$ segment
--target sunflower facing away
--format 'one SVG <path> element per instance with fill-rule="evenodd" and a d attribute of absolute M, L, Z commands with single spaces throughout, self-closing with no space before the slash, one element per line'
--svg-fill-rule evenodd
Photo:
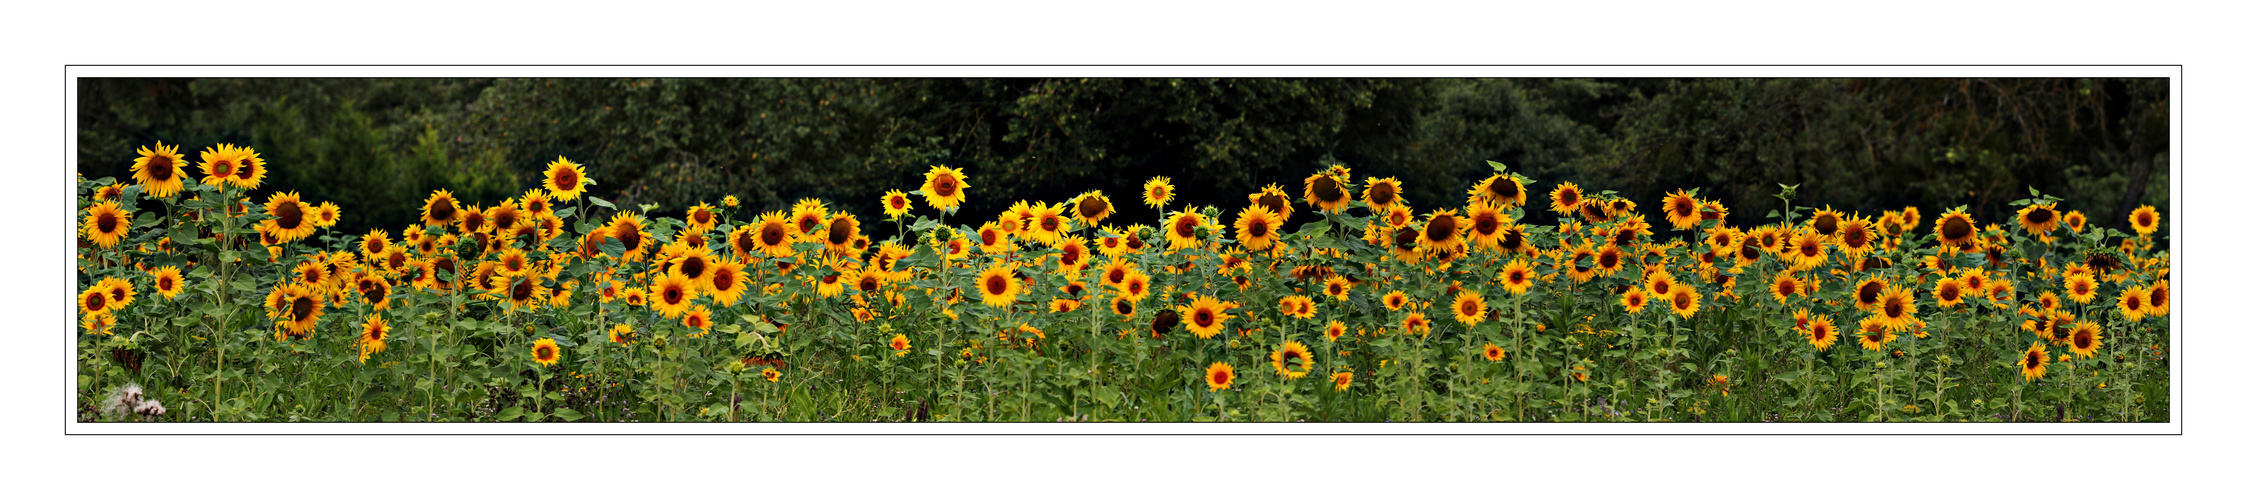
<path fill-rule="evenodd" d="M 1304 344 L 1294 341 L 1285 341 L 1281 347 L 1270 354 L 1269 358 L 1277 373 L 1289 380 L 1299 379 L 1308 375 L 1315 364 L 1312 355 Z"/>
<path fill-rule="evenodd" d="M 962 171 L 939 165 L 930 168 L 924 175 L 924 183 L 919 190 L 928 206 L 941 211 L 950 211 L 964 201 L 964 190 L 971 187 L 966 181 L 967 177 Z"/>

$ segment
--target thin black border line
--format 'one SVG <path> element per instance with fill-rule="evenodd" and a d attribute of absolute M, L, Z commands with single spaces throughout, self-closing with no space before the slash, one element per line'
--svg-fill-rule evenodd
<path fill-rule="evenodd" d="M 1570 64 L 1548 65 L 1402 64 L 1244 64 L 850 64 L 696 64 L 674 65 L 644 64 L 498 64 L 492 65 L 454 64 L 65 64 L 64 114 L 70 120 L 71 92 L 79 78 L 69 75 L 72 67 L 589 67 L 1095 67 L 1294 67 L 1317 68 L 1352 67 L 1865 67 L 2174 67 L 2177 91 L 2171 97 L 2177 126 L 2172 132 L 2171 170 L 2182 185 L 2183 106 L 2184 64 L 2008 64 L 1986 65 L 1964 64 L 1767 64 L 1763 65 L 1697 64 Z M 65 419 L 64 436 L 424 436 L 785 436 L 2183 436 L 2182 377 L 2171 376 L 2173 420 L 2178 432 L 2171 434 L 2115 433 L 2057 434 L 2038 433 L 1958 434 L 1872 433 L 1712 433 L 1708 434 L 1628 433 L 1463 433 L 1313 433 L 1183 433 L 833 433 L 772 434 L 740 433 L 584 433 L 562 434 L 538 433 L 212 433 L 71 433 L 72 420 Z M 1568 424 L 1811 424 L 1816 425 L 1853 424 L 1862 422 L 1574 422 Z M 856 425 L 875 424 L 994 424 L 1015 425 L 1065 422 L 775 422 L 785 424 L 815 423 Z M 199 424 L 425 424 L 438 422 L 204 422 Z M 2047 422 L 1884 422 L 1876 425 L 1911 424 L 2039 424 Z M 1283 422 L 1111 422 L 1115 424 L 1163 423 L 1168 424 L 1287 424 Z M 2172 371 L 2182 372 L 2184 368 L 2174 353 L 2179 336 L 2173 324 L 2170 333 Z M 746 424 L 735 422 L 587 422 L 594 425 L 649 423 L 674 424 Z M 2176 213 L 2172 210 L 2171 240 L 2182 240 Z M 1503 422 L 1418 422 L 1414 424 L 1508 424 Z M 439 424 L 537 424 L 504 422 L 444 422 Z M 68 150 L 76 129 L 65 129 L 64 149 Z M 1323 425 L 1344 424 L 1383 424 L 1395 422 L 1318 422 Z M 2172 190 L 2169 197 L 2181 208 L 2182 190 Z M 74 362 L 65 369 L 65 384 L 70 384 Z M 65 290 L 75 290 L 74 273 Z M 2181 251 L 2182 241 L 2174 241 L 2172 247 Z M 2131 424 L 2162 425 L 2162 421 Z M 191 421 L 167 424 L 198 424 Z M 336 78 L 381 78 L 377 77 L 331 77 Z M 66 311 L 66 320 L 76 316 Z"/>

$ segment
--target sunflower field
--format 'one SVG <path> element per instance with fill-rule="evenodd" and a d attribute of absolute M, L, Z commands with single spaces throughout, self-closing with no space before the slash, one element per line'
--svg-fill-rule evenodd
<path fill-rule="evenodd" d="M 956 211 L 972 190 L 968 172 L 932 165 L 921 183 L 874 194 L 883 213 L 853 214 L 807 198 L 784 210 L 750 211 L 732 196 L 687 207 L 621 206 L 588 194 L 599 169 L 558 157 L 537 186 L 491 206 L 473 206 L 440 189 L 421 202 L 419 224 L 346 235 L 328 231 L 350 208 L 285 192 L 256 193 L 271 166 L 250 147 L 208 146 L 192 161 L 173 144 L 138 149 L 131 179 L 77 179 L 76 388 L 80 421 L 429 422 L 1221 421 L 1866 422 L 2166 421 L 2169 410 L 2169 257 L 2161 213 L 2148 205 L 2130 214 L 2128 228 L 2098 228 L 2056 196 L 2034 191 L 1999 220 L 1977 220 L 1962 207 L 1850 213 L 1796 204 L 1792 185 L 1775 190 L 1785 209 L 1750 218 L 1684 187 L 1646 204 L 1566 181 L 1548 188 L 1500 164 L 1456 199 L 1411 205 L 1396 178 L 1357 178 L 1342 164 L 1316 169 L 1297 188 L 1271 185 L 1231 206 L 1180 206 L 1168 178 L 1057 200 L 1018 201 L 994 220 L 959 220 Z M 1157 213 L 1160 227 L 1112 224 L 1117 212 Z M 1551 211 L 1557 225 L 1525 223 L 1531 211 Z"/>

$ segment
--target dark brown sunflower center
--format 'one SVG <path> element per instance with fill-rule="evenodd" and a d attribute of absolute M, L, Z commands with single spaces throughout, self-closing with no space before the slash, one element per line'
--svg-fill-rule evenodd
<path fill-rule="evenodd" d="M 1963 240 L 1972 235 L 1973 230 L 1972 223 L 1961 217 L 1950 217 L 1944 219 L 1940 230 L 1942 238 L 1954 241 Z"/>
<path fill-rule="evenodd" d="M 1571 189 L 1561 189 L 1558 194 L 1558 201 L 1565 206 L 1569 206 L 1576 205 L 1579 201 L 1579 196 L 1577 192 Z"/>
<path fill-rule="evenodd" d="M 170 181 L 175 174 L 176 170 L 173 160 L 167 156 L 158 155 L 151 158 L 147 163 L 146 171 L 150 179 L 157 182 Z"/>
<path fill-rule="evenodd" d="M 2151 307 L 2165 307 L 2169 299 L 2169 291 L 2164 287 L 2157 287 L 2150 292 L 2149 299 Z"/>
<path fill-rule="evenodd" d="M 1079 216 L 1087 218 L 1098 218 L 1104 216 L 1110 208 L 1108 202 L 1100 198 L 1095 197 L 1091 197 L 1080 201 L 1077 207 Z"/>
<path fill-rule="evenodd" d="M 2092 334 L 2088 329 L 2078 329 L 2071 335 L 2071 339 L 2076 349 L 2083 350 L 2088 350 L 2091 348 L 2093 339 Z"/>
<path fill-rule="evenodd" d="M 995 275 L 986 279 L 984 285 L 985 293 L 989 295 L 1001 295 L 1007 292 L 1009 287 L 1005 276 L 1001 275 Z"/>
<path fill-rule="evenodd" d="M 1339 181 L 1329 176 L 1322 175 L 1313 180 L 1311 192 L 1320 203 L 1338 203 L 1345 194 L 1342 190 Z"/>
<path fill-rule="evenodd" d="M 1839 222 L 1838 217 L 1830 214 L 1817 217 L 1812 224 L 1813 229 L 1822 235 L 1828 235 L 1832 234 L 1837 230 Z"/>
<path fill-rule="evenodd" d="M 555 188 L 559 191 L 571 191 L 575 190 L 578 184 L 578 175 L 573 169 L 567 168 L 559 168 L 555 173 L 553 180 Z"/>
<path fill-rule="evenodd" d="M 1205 308 L 1201 308 L 1194 311 L 1193 321 L 1196 326 L 1206 328 L 1213 326 L 1215 322 L 1215 317 L 1213 312 Z"/>
<path fill-rule="evenodd" d="M 115 232 L 121 224 L 121 218 L 113 212 L 102 212 L 96 216 L 95 225 L 98 233 L 105 234 Z"/>
<path fill-rule="evenodd" d="M 1260 218 L 1250 219 L 1248 226 L 1248 232 L 1251 237 L 1256 238 L 1261 238 L 1269 234 L 1269 228 L 1267 222 Z"/>
<path fill-rule="evenodd" d="M 1493 194 L 1500 198 L 1509 199 L 1516 197 L 1520 192 L 1520 185 L 1515 181 L 1510 178 L 1502 177 L 1492 182 L 1490 188 Z"/>
<path fill-rule="evenodd" d="M 542 213 L 546 211 L 548 207 L 548 205 L 544 199 L 533 199 L 526 203 L 526 210 L 536 213 Z"/>
<path fill-rule="evenodd" d="M 313 299 L 299 296 L 293 299 L 290 304 L 291 314 L 296 321 L 301 322 L 305 321 L 310 318 L 314 311 L 315 303 Z"/>
<path fill-rule="evenodd" d="M 85 308 L 90 311 L 100 311 L 105 309 L 108 299 L 106 295 L 98 293 L 89 294 L 85 300 Z"/>
<path fill-rule="evenodd" d="M 1135 312 L 1135 307 L 1130 301 L 1118 300 L 1115 304 L 1115 312 L 1120 315 L 1128 316 Z"/>
<path fill-rule="evenodd" d="M 1862 227 L 1852 227 L 1843 233 L 1843 242 L 1853 248 L 1862 247 L 1868 242 L 1869 238 L 1867 233 Z"/>
<path fill-rule="evenodd" d="M 1692 308 L 1694 304 L 1692 295 L 1683 293 L 1672 294 L 1672 304 L 1675 309 L 1682 310 L 1686 310 Z"/>
<path fill-rule="evenodd" d="M 1449 242 L 1456 233 L 1457 221 L 1455 217 L 1443 216 L 1432 219 L 1428 222 L 1426 236 L 1433 242 Z"/>
<path fill-rule="evenodd" d="M 519 279 L 514 282 L 510 288 L 510 297 L 517 302 L 530 300 L 534 295 L 535 290 L 534 283 L 529 279 Z"/>
<path fill-rule="evenodd" d="M 1941 288 L 1940 292 L 1942 301 L 1954 301 L 1959 299 L 1961 294 L 1961 289 L 1955 285 L 1949 285 Z"/>
<path fill-rule="evenodd" d="M 1485 213 L 1474 217 L 1473 222 L 1473 229 L 1476 233 L 1485 235 L 1494 234 L 1499 230 L 1499 222 L 1495 214 Z"/>
<path fill-rule="evenodd" d="M 277 217 L 276 222 L 277 226 L 283 229 L 295 229 L 301 227 L 304 222 L 304 211 L 300 203 L 294 202 L 285 202 L 278 205 L 275 210 Z"/>
<path fill-rule="evenodd" d="M 1399 249 L 1409 251 L 1415 248 L 1417 243 L 1416 241 L 1419 236 L 1419 232 L 1413 228 L 1407 227 L 1403 227 L 1397 229 L 1392 236 L 1392 246 Z"/>
<path fill-rule="evenodd" d="M 256 177 L 259 167 L 255 161 L 242 161 L 235 173 L 235 178 L 243 180 L 250 180 Z"/>
<path fill-rule="evenodd" d="M 2024 217 L 2025 221 L 2031 224 L 2045 224 L 2052 221 L 2056 218 L 2056 214 L 2051 210 L 2041 207 L 2037 207 L 2028 212 Z"/>
<path fill-rule="evenodd" d="M 1386 182 L 1374 184 L 1367 194 L 1368 201 L 1377 205 L 1387 205 L 1396 201 L 1396 186 Z"/>
<path fill-rule="evenodd" d="M 714 213 L 707 210 L 697 210 L 693 216 L 698 224 L 711 224 L 714 220 Z"/>
<path fill-rule="evenodd" d="M 2025 359 L 2025 364 L 2026 368 L 2033 370 L 2042 366 L 2043 362 L 2042 356 L 2038 353 L 2031 352 Z"/>
<path fill-rule="evenodd" d="M 2154 215 L 2150 212 L 2140 212 L 2135 216 L 2135 220 L 2138 226 L 2147 227 L 2154 225 Z"/>
<path fill-rule="evenodd" d="M 841 245 L 849 243 L 855 235 L 855 222 L 851 219 L 839 219 L 832 222 L 828 228 L 827 242 L 832 245 Z"/>
<path fill-rule="evenodd" d="M 1884 284 L 1880 282 L 1871 282 L 1860 286 L 1857 291 L 1856 297 L 1858 302 L 1862 304 L 1871 304 L 1876 302 L 1880 293 L 1884 287 Z"/>
<path fill-rule="evenodd" d="M 679 267 L 680 270 L 685 277 L 692 279 L 700 279 L 708 269 L 708 263 L 706 259 L 698 256 L 694 256 L 682 260 Z"/>
<path fill-rule="evenodd" d="M 1778 292 L 1782 295 L 1788 295 L 1796 293 L 1796 286 L 1794 282 L 1790 280 L 1783 280 L 1778 283 Z"/>
<path fill-rule="evenodd" d="M 733 289 L 737 282 L 734 272 L 729 269 L 722 268 L 715 271 L 711 276 L 713 288 L 719 291 L 728 291 Z"/>
<path fill-rule="evenodd" d="M 1460 312 L 1463 316 L 1472 317 L 1477 317 L 1481 315 L 1481 306 L 1479 302 L 1475 301 L 1469 301 L 1461 303 Z"/>
<path fill-rule="evenodd" d="M 663 290 L 663 299 L 666 304 L 673 305 L 683 303 L 685 290 L 680 286 L 666 286 Z"/>
<path fill-rule="evenodd" d="M 1635 228 L 1622 228 L 1617 230 L 1613 233 L 1615 242 L 1619 244 L 1629 244 L 1635 242 L 1638 233 Z"/>
<path fill-rule="evenodd" d="M 1883 305 L 1883 312 L 1886 317 L 1893 319 L 1903 317 L 1906 304 L 1902 298 L 1899 297 L 1886 300 Z"/>

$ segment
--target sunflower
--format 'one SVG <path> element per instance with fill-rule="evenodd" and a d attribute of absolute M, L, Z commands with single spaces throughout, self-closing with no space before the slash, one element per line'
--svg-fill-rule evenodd
<path fill-rule="evenodd" d="M 1789 295 L 1806 295 L 1803 282 L 1790 273 L 1783 273 L 1771 279 L 1768 289 L 1774 299 L 1784 304 Z"/>
<path fill-rule="evenodd" d="M 855 216 L 846 212 L 839 212 L 826 222 L 824 230 L 820 234 L 819 241 L 827 246 L 828 250 L 836 252 L 850 252 L 854 250 L 854 241 L 859 238 L 859 225 Z"/>
<path fill-rule="evenodd" d="M 113 328 L 117 321 L 113 313 L 106 312 L 85 314 L 79 324 L 81 331 L 87 334 L 98 335 L 109 335 L 114 333 Z"/>
<path fill-rule="evenodd" d="M 1133 270 L 1126 276 L 1123 286 L 1118 289 L 1119 296 L 1135 301 L 1141 300 L 1147 295 L 1150 284 L 1151 277 L 1137 270 Z"/>
<path fill-rule="evenodd" d="M 1645 237 L 1651 228 L 1640 215 L 1631 215 L 1622 219 L 1609 228 L 1608 243 L 1617 246 L 1628 246 L 1651 240 Z"/>
<path fill-rule="evenodd" d="M 1835 236 L 1830 241 L 1839 246 L 1841 251 L 1853 259 L 1860 258 L 1875 248 L 1876 244 L 1875 237 L 1877 233 L 1872 226 L 1871 222 L 1859 217 L 1851 217 L 1843 220 Z"/>
<path fill-rule="evenodd" d="M 2150 205 L 2142 205 L 2130 212 L 2129 221 L 2131 226 L 2135 232 L 2141 235 L 2149 235 L 2159 229 L 2160 216 L 2158 211 Z"/>
<path fill-rule="evenodd" d="M 2164 318 L 2170 311 L 2170 287 L 2167 279 L 2155 281 L 2148 290 L 2148 310 L 2151 315 Z"/>
<path fill-rule="evenodd" d="M 1829 204 L 1826 208 L 1817 209 L 1811 218 L 1806 222 L 1805 226 L 1820 237 L 1830 239 L 1837 234 L 1844 219 L 1844 214 L 1834 211 Z"/>
<path fill-rule="evenodd" d="M 1814 317 L 1807 322 L 1804 331 L 1812 346 L 1820 351 L 1824 351 L 1835 343 L 1838 337 L 1831 319 L 1827 316 L 1822 314 Z"/>
<path fill-rule="evenodd" d="M 1129 299 L 1119 296 L 1111 299 L 1110 304 L 1110 311 L 1116 315 L 1127 319 L 1133 317 L 1137 310 L 1137 305 Z"/>
<path fill-rule="evenodd" d="M 221 144 L 213 148 L 207 148 L 201 152 L 201 161 L 198 166 L 205 174 L 200 180 L 202 184 L 223 186 L 233 177 L 238 166 L 239 162 L 236 158 L 239 152 L 232 144 Z"/>
<path fill-rule="evenodd" d="M 2066 277 L 2066 294 L 2069 299 L 2077 303 L 2087 304 L 2096 300 L 2098 287 L 2098 280 L 2093 274 L 2085 273 L 2083 274 L 2071 274 Z"/>
<path fill-rule="evenodd" d="M 1581 188 L 1571 182 L 1563 182 L 1550 193 L 1551 203 L 1551 208 L 1554 212 L 1564 215 L 1576 214 L 1580 209 L 1586 207 L 1585 198 Z"/>
<path fill-rule="evenodd" d="M 121 184 L 110 184 L 101 187 L 95 190 L 92 196 L 92 201 L 110 201 L 121 200 L 124 188 Z"/>
<path fill-rule="evenodd" d="M 1206 225 L 1201 214 L 1189 209 L 1174 214 L 1164 223 L 1165 235 L 1169 249 L 1179 249 L 1196 247 L 1201 244 L 1198 233 L 1200 227 Z"/>
<path fill-rule="evenodd" d="M 1330 343 L 1339 341 L 1348 331 L 1347 327 L 1341 320 L 1332 320 L 1321 330 L 1321 336 Z"/>
<path fill-rule="evenodd" d="M 512 309 L 522 311 L 534 311 L 549 300 L 550 292 L 543 284 L 540 276 L 535 275 L 502 277 L 501 282 L 503 289 L 499 290 L 503 299 Z"/>
<path fill-rule="evenodd" d="M 168 300 L 175 299 L 178 294 L 182 292 L 185 286 L 184 278 L 176 266 L 167 266 L 150 271 L 152 286 L 158 294 Z"/>
<path fill-rule="evenodd" d="M 321 315 L 325 305 L 320 294 L 297 285 L 286 285 L 281 289 L 282 295 L 279 304 L 283 310 L 277 317 L 283 318 L 281 322 L 287 327 L 287 338 L 298 340 L 309 338 Z"/>
<path fill-rule="evenodd" d="M 1476 247 L 1487 248 L 1498 246 L 1498 240 L 1512 222 L 1511 217 L 1500 211 L 1496 206 L 1479 203 L 1468 206 L 1466 216 L 1469 227 L 1468 238 Z M 1520 239 L 1514 240 L 1518 247 Z"/>
<path fill-rule="evenodd" d="M 1860 321 L 1857 336 L 1859 345 L 1866 350 L 1878 352 L 1883 350 L 1883 346 L 1897 338 L 1890 328 L 1884 325 L 1883 319 L 1879 316 L 1870 316 Z"/>
<path fill-rule="evenodd" d="M 1659 300 L 1667 300 L 1677 284 L 1674 277 L 1665 269 L 1657 268 L 1645 274 L 1644 285 L 1645 289 L 1652 298 Z"/>
<path fill-rule="evenodd" d="M 2142 285 L 2130 287 L 2120 293 L 2117 303 L 2117 308 L 2127 321 L 2136 322 L 2141 321 L 2150 311 L 2150 294 L 2148 289 Z"/>
<path fill-rule="evenodd" d="M 1234 224 L 1236 236 L 1240 241 L 1243 248 L 1252 251 L 1260 251 L 1270 248 L 1274 242 L 1279 222 L 1272 212 L 1262 205 L 1251 205 L 1241 211 Z"/>
<path fill-rule="evenodd" d="M 711 312 L 706 306 L 696 305 L 685 312 L 680 319 L 683 326 L 692 329 L 688 333 L 691 338 L 699 338 L 709 334 L 712 326 L 710 318 Z"/>
<path fill-rule="evenodd" d="M 1347 301 L 1349 293 L 1354 286 L 1348 278 L 1338 275 L 1329 278 L 1322 283 L 1321 293 L 1336 301 Z"/>
<path fill-rule="evenodd" d="M 633 327 L 629 324 L 620 323 L 612 327 L 608 333 L 609 340 L 613 343 L 629 345 L 634 340 L 635 336 Z"/>
<path fill-rule="evenodd" d="M 1432 321 L 1422 313 L 1416 311 L 1408 314 L 1402 324 L 1404 331 L 1408 333 L 1416 333 L 1424 336 L 1430 332 L 1432 328 Z"/>
<path fill-rule="evenodd" d="M 967 177 L 962 171 L 939 165 L 930 168 L 924 175 L 924 183 L 919 190 L 927 204 L 934 209 L 948 212 L 963 202 L 965 198 L 964 190 L 971 186 L 965 181 Z"/>
<path fill-rule="evenodd" d="M 1334 385 L 1334 389 L 1338 392 L 1346 392 L 1352 384 L 1353 380 L 1353 372 L 1338 372 L 1330 375 L 1330 380 Z"/>
<path fill-rule="evenodd" d="M 2102 328 L 2096 323 L 2085 321 L 2076 323 L 2066 334 L 2065 339 L 2070 352 L 2077 357 L 2087 359 L 2092 358 L 2103 344 L 2102 339 Z"/>
<path fill-rule="evenodd" d="M 2064 215 L 2062 219 L 2064 224 L 2069 227 L 2072 232 L 2081 233 L 2086 229 L 2087 217 L 2079 211 L 2071 210 Z"/>
<path fill-rule="evenodd" d="M 1417 247 L 1431 253 L 1440 253 L 1460 250 L 1464 244 L 1464 238 L 1462 234 L 1466 221 L 1460 217 L 1454 209 L 1445 209 L 1432 212 L 1418 235 Z"/>
<path fill-rule="evenodd" d="M 1290 380 L 1299 379 L 1308 375 L 1315 364 L 1312 355 L 1304 344 L 1294 341 L 1285 341 L 1281 347 L 1270 354 L 1269 358 L 1277 373 Z"/>
<path fill-rule="evenodd" d="M 1455 320 L 1471 328 L 1482 322 L 1490 312 L 1480 293 L 1472 290 L 1464 290 L 1455 296 L 1450 309 Z"/>
<path fill-rule="evenodd" d="M 368 273 L 359 273 L 357 278 L 353 282 L 353 288 L 360 294 L 362 301 L 377 311 L 389 310 L 391 300 L 391 285 L 389 280 L 379 275 Z"/>
<path fill-rule="evenodd" d="M 1385 213 L 1392 207 L 1400 205 L 1404 202 L 1401 187 L 1401 182 L 1394 178 L 1384 178 L 1376 177 L 1368 179 L 1362 193 L 1362 197 L 1367 204 L 1376 214 Z"/>
<path fill-rule="evenodd" d="M 754 251 L 769 257 L 786 257 L 793 254 L 793 250 L 790 246 L 792 228 L 788 223 L 786 217 L 777 211 L 765 211 L 750 225 L 735 229 L 729 236 L 728 243 L 734 250 L 737 255 L 746 255 L 746 251 Z"/>
<path fill-rule="evenodd" d="M 122 209 L 116 201 L 97 203 L 87 209 L 88 214 L 83 220 L 81 231 L 85 238 L 102 248 L 111 248 L 124 238 L 127 231 L 132 225 L 130 213 Z"/>
<path fill-rule="evenodd" d="M 2016 211 L 2017 219 L 2021 227 L 2034 235 L 2042 236 L 2058 228 L 2061 216 L 2054 206 L 2049 204 L 2033 204 Z"/>
<path fill-rule="evenodd" d="M 2024 376 L 2025 380 L 2035 380 L 2045 376 L 2050 360 L 2041 343 L 2033 343 L 2016 365 L 2021 367 L 2021 371 Z"/>
<path fill-rule="evenodd" d="M 390 328 L 385 319 L 378 315 L 368 315 L 366 320 L 361 329 L 361 334 L 358 339 L 359 352 L 359 361 L 363 364 L 374 353 L 383 352 L 386 348 Z"/>
<path fill-rule="evenodd" d="M 678 318 L 685 312 L 693 298 L 697 296 L 696 288 L 691 280 L 675 272 L 664 273 L 650 286 L 651 306 L 668 318 Z"/>
<path fill-rule="evenodd" d="M 131 168 L 133 178 L 143 189 L 144 194 L 153 197 L 162 198 L 169 197 L 182 190 L 184 186 L 180 168 L 186 165 L 182 157 L 177 153 L 178 145 L 166 146 L 159 141 L 153 150 L 145 146 L 140 147 L 137 151 L 141 156 L 137 158 Z"/>
<path fill-rule="evenodd" d="M 1700 222 L 1700 213 L 1699 204 L 1693 197 L 1682 190 L 1678 190 L 1664 197 L 1663 202 L 1663 211 L 1666 218 L 1676 229 L 1690 229 Z"/>
<path fill-rule="evenodd" d="M 95 286 L 81 292 L 76 301 L 80 314 L 89 315 L 104 313 L 113 309 L 106 287 Z"/>
<path fill-rule="evenodd" d="M 743 274 L 746 268 L 745 264 L 732 258 L 720 258 L 712 261 L 710 269 L 705 280 L 706 289 L 716 302 L 728 306 L 735 304 L 749 287 Z"/>
<path fill-rule="evenodd" d="M 1942 307 L 1954 307 L 1962 303 L 1966 295 L 1963 285 L 1956 278 L 1944 277 L 1937 282 L 1935 295 L 1938 300 L 1938 305 Z"/>
<path fill-rule="evenodd" d="M 1725 227 L 1725 220 L 1729 214 L 1729 211 L 1723 203 L 1719 201 L 1710 200 L 1700 203 L 1700 220 L 1703 222 L 1713 222 L 1712 226 L 1717 227 Z"/>
<path fill-rule="evenodd" d="M 1238 304 L 1220 301 L 1206 296 L 1196 296 L 1190 305 L 1179 306 L 1175 308 L 1185 321 L 1185 326 L 1198 338 L 1207 339 L 1221 333 L 1225 321 L 1234 317 L 1224 311 L 1238 306 Z"/>
<path fill-rule="evenodd" d="M 1392 311 L 1400 310 L 1410 302 L 1409 296 L 1400 291 L 1392 291 L 1382 296 L 1382 302 L 1383 306 Z"/>
<path fill-rule="evenodd" d="M 1701 295 L 1696 289 L 1681 283 L 1677 285 L 1670 295 L 1668 300 L 1671 311 L 1683 318 L 1689 319 L 1700 309 Z"/>
<path fill-rule="evenodd" d="M 1917 310 L 1913 290 L 1907 287 L 1890 287 L 1880 294 L 1877 312 L 1873 317 L 1879 320 L 1887 329 L 1899 331 L 1909 327 Z"/>
<path fill-rule="evenodd" d="M 1637 286 L 1632 286 L 1619 296 L 1619 301 L 1629 313 L 1640 313 L 1648 302 L 1648 295 L 1645 290 Z"/>
<path fill-rule="evenodd" d="M 1088 228 L 1097 227 L 1099 222 L 1114 214 L 1113 203 L 1101 190 L 1094 190 L 1079 195 L 1070 203 L 1072 216 Z"/>
<path fill-rule="evenodd" d="M 1524 260 L 1518 258 L 1513 260 L 1501 270 L 1500 280 L 1506 290 L 1515 295 L 1525 294 L 1538 278 L 1536 274 Z"/>
<path fill-rule="evenodd" d="M 1487 361 L 1494 362 L 1503 361 L 1507 354 L 1506 350 L 1492 343 L 1485 343 L 1482 347 L 1482 355 Z"/>
<path fill-rule="evenodd" d="M 1958 247 L 1968 245 L 1977 233 L 1972 217 L 1964 212 L 1964 207 L 1959 207 L 1948 210 L 1936 223 L 1935 227 L 1936 233 L 1941 243 L 1947 246 Z"/>
<path fill-rule="evenodd" d="M 1301 319 L 1308 319 L 1316 314 L 1316 306 L 1309 298 L 1297 295 L 1291 295 L 1280 298 L 1278 304 L 1280 315 Z"/>
<path fill-rule="evenodd" d="M 1502 207 L 1508 207 L 1525 204 L 1528 196 L 1520 181 L 1508 174 L 1498 173 L 1484 179 L 1472 187 L 1469 193 L 1471 203 L 1487 203 Z"/>
<path fill-rule="evenodd" d="M 561 351 L 557 343 L 552 338 L 539 338 L 534 342 L 531 350 L 533 361 L 542 366 L 553 366 L 560 360 Z"/>
<path fill-rule="evenodd" d="M 653 239 L 644 231 L 645 223 L 638 215 L 627 212 L 619 212 L 612 217 L 608 227 L 610 234 L 622 247 L 622 254 L 617 258 L 625 262 L 637 261 L 646 254 L 649 247 L 653 246 Z"/>
<path fill-rule="evenodd" d="M 1308 177 L 1304 180 L 1303 199 L 1323 211 L 1338 212 L 1348 205 L 1352 198 L 1349 188 L 1346 174 L 1337 176 L 1332 168 Z"/>
<path fill-rule="evenodd" d="M 1588 246 L 1567 247 L 1568 254 L 1563 260 L 1567 276 L 1575 283 L 1584 283 L 1598 276 L 1601 272 L 1594 261 L 1595 255 L 1592 248 Z"/>
<path fill-rule="evenodd" d="M 1016 276 L 1012 265 L 996 264 L 982 271 L 978 276 L 977 289 L 981 295 L 983 304 L 992 307 L 1005 307 L 1013 305 L 1017 296 L 1023 293 L 1023 286 Z"/>
<path fill-rule="evenodd" d="M 1031 207 L 1029 221 L 1026 227 L 1027 237 L 1048 245 L 1054 245 L 1062 235 L 1069 232 L 1071 228 L 1062 206 L 1039 202 Z"/>
<path fill-rule="evenodd" d="M 1163 176 L 1156 176 L 1143 184 L 1143 202 L 1153 208 L 1160 209 L 1165 206 L 1173 199 L 1175 193 L 1169 179 Z"/>
<path fill-rule="evenodd" d="M 1234 368 L 1226 362 L 1213 362 L 1205 370 L 1204 380 L 1212 392 L 1220 391 L 1231 388 L 1234 378 Z"/>
<path fill-rule="evenodd" d="M 1792 269 L 1812 269 L 1824 266 L 1829 256 L 1824 246 L 1827 239 L 1809 231 L 1795 233 L 1787 251 L 1781 255 L 1792 264 Z"/>

